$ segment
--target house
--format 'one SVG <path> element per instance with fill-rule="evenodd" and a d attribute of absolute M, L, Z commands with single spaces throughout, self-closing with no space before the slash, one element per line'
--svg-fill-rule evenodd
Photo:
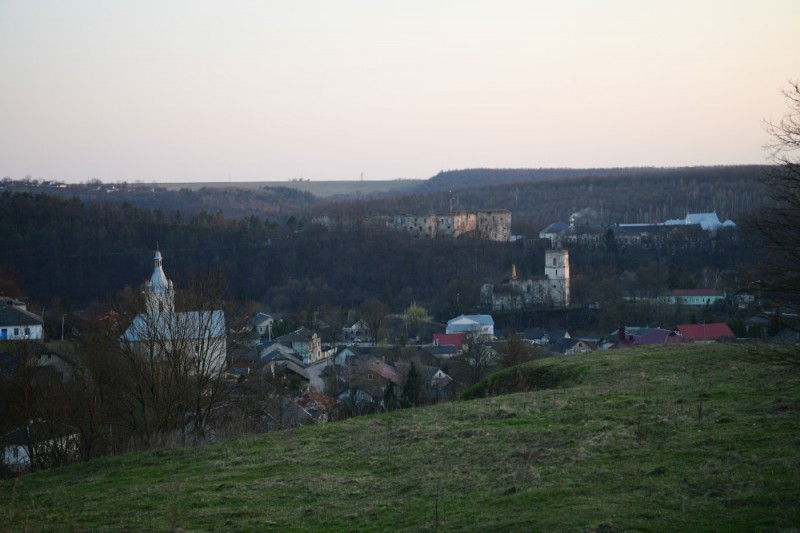
<path fill-rule="evenodd" d="M 58 352 L 39 342 L 26 342 L 4 347 L 0 353 L 0 379 L 14 377 L 22 373 L 33 378 L 37 382 L 46 387 L 61 383 L 65 384 L 74 382 L 75 375 L 79 367 L 78 358 L 74 355 L 67 355 L 62 352 Z"/>
<path fill-rule="evenodd" d="M 607 337 L 608 347 L 621 348 L 635 346 L 684 342 L 684 338 L 675 331 L 661 328 L 639 327 L 629 327 L 621 327 L 616 331 Z"/>
<path fill-rule="evenodd" d="M 736 292 L 732 297 L 733 301 L 739 309 L 745 309 L 756 305 L 757 301 L 756 294 L 752 291 L 744 289 Z"/>
<path fill-rule="evenodd" d="M 467 345 L 467 334 L 462 332 L 463 333 L 457 333 L 433 334 L 433 346 L 439 347 L 452 346 L 459 352 L 465 349 Z"/>
<path fill-rule="evenodd" d="M 325 422 L 331 419 L 331 416 L 338 403 L 336 399 L 312 390 L 304 393 L 301 397 L 296 400 L 296 403 L 310 415 L 315 422 Z"/>
<path fill-rule="evenodd" d="M 800 344 L 800 332 L 790 328 L 784 328 L 776 334 L 770 338 L 769 342 L 773 344 L 792 345 L 796 345 Z"/>
<path fill-rule="evenodd" d="M 231 370 L 236 373 L 249 373 L 268 370 L 274 375 L 274 365 L 269 363 L 273 363 L 276 361 L 291 361 L 301 368 L 305 367 L 302 361 L 302 357 L 293 349 L 282 344 L 272 341 L 248 349 L 235 352 L 231 357 Z M 308 378 L 304 371 L 299 373 L 302 377 Z"/>
<path fill-rule="evenodd" d="M 174 306 L 174 289 L 172 281 L 168 280 L 163 270 L 163 261 L 160 251 L 156 251 L 154 258 L 154 270 L 150 279 L 145 284 L 145 312 L 137 315 L 119 340 L 129 350 L 155 359 L 182 358 L 187 365 L 206 375 L 220 374 L 226 365 L 227 348 L 224 310 L 212 310 L 176 312 Z"/>
<path fill-rule="evenodd" d="M 15 471 L 22 471 L 46 468 L 63 465 L 76 460 L 80 457 L 80 434 L 78 429 L 61 423 L 38 420 L 0 436 L 0 459 L 2 464 Z"/>
<path fill-rule="evenodd" d="M 356 342 L 361 342 L 369 339 L 369 328 L 364 320 L 359 320 L 351 326 L 342 328 L 342 337 L 345 341 Z"/>
<path fill-rule="evenodd" d="M 579 339 L 571 338 L 562 338 L 550 347 L 550 351 L 554 353 L 566 355 L 571 355 L 593 351 L 595 348 L 591 342 Z"/>
<path fill-rule="evenodd" d="M 306 384 L 310 381 L 310 377 L 305 367 L 302 357 L 292 349 L 284 345 L 278 343 L 274 343 L 269 345 L 258 347 L 258 359 L 252 367 L 252 373 L 269 375 L 273 377 L 285 377 L 293 380 L 297 380 L 298 388 L 304 388 Z"/>
<path fill-rule="evenodd" d="M 321 339 L 317 333 L 302 326 L 301 328 L 290 333 L 279 337 L 274 340 L 289 347 L 296 351 L 302 358 L 304 364 L 309 365 L 319 362 L 322 358 Z"/>
<path fill-rule="evenodd" d="M 73 356 L 68 356 L 63 353 L 57 352 L 42 345 L 41 349 L 35 351 L 37 358 L 36 363 L 41 374 L 47 373 L 62 383 L 73 382 L 78 365 Z"/>
<path fill-rule="evenodd" d="M 380 387 L 385 388 L 390 382 L 397 386 L 402 386 L 402 378 L 395 368 L 388 364 L 376 358 L 371 358 L 355 372 L 351 380 L 351 385 L 355 384 L 356 386 L 360 385 L 363 381 L 378 383 Z"/>
<path fill-rule="evenodd" d="M 281 315 L 260 312 L 248 320 L 247 328 L 260 336 L 258 337 L 266 337 L 268 340 L 272 339 L 274 325 L 281 320 Z"/>
<path fill-rule="evenodd" d="M 437 402 L 449 400 L 453 397 L 453 390 L 456 383 L 452 377 L 440 367 L 421 364 L 414 362 L 415 368 L 420 375 L 425 397 L 428 402 Z M 401 375 L 404 384 L 407 380 L 412 362 L 402 362 L 396 364 L 397 370 Z"/>
<path fill-rule="evenodd" d="M 540 239 L 546 239 L 550 241 L 552 248 L 557 248 L 561 246 L 561 236 L 570 228 L 570 224 L 565 222 L 558 221 L 551 224 L 546 228 L 540 231 L 539 236 Z"/>
<path fill-rule="evenodd" d="M 24 302 L 4 296 L 0 296 L 0 341 L 33 340 L 43 340 L 43 321 L 42 317 L 27 310 L 27 306 Z"/>
<path fill-rule="evenodd" d="M 556 329 L 546 330 L 542 328 L 529 328 L 524 331 L 523 336 L 525 341 L 531 344 L 542 345 L 546 345 L 557 342 L 559 339 L 570 338 L 572 337 L 566 329 Z"/>
<path fill-rule="evenodd" d="M 343 403 L 361 408 L 381 406 L 388 388 L 391 386 L 397 395 L 403 384 L 402 377 L 394 367 L 376 358 L 372 357 L 366 360 L 360 359 L 350 373 L 350 377 L 345 389 L 337 395 L 337 399 Z"/>
<path fill-rule="evenodd" d="M 367 357 L 372 355 L 374 347 L 348 346 L 342 346 L 337 351 L 334 357 L 334 365 L 344 367 L 353 366 L 359 358 Z"/>
<path fill-rule="evenodd" d="M 427 400 L 434 403 L 451 399 L 452 393 L 451 389 L 454 381 L 451 377 L 440 368 L 434 367 L 423 367 L 419 370 L 422 376 L 425 393 Z"/>
<path fill-rule="evenodd" d="M 464 349 L 458 349 L 452 345 L 444 345 L 442 346 L 432 345 L 421 347 L 421 350 L 440 361 L 450 359 L 462 353 Z"/>
<path fill-rule="evenodd" d="M 736 224 L 729 220 L 721 223 L 716 213 L 690 213 L 683 219 L 677 219 L 661 222 L 596 224 L 589 221 L 581 211 L 570 216 L 569 223 L 555 222 L 540 232 L 539 237 L 548 241 L 552 248 L 571 246 L 587 249 L 601 249 L 613 246 L 622 250 L 629 248 L 669 250 L 672 254 L 710 247 L 711 239 L 720 237 L 719 230 L 736 228 Z"/>
<path fill-rule="evenodd" d="M 446 334 L 465 333 L 486 337 L 490 337 L 494 336 L 494 321 L 490 315 L 459 315 L 461 316 L 449 320 L 446 327 Z"/>
<path fill-rule="evenodd" d="M 676 330 L 683 338 L 685 342 L 705 343 L 718 341 L 724 338 L 735 339 L 735 335 L 725 323 L 711 323 L 707 324 L 686 324 L 676 326 Z"/>
<path fill-rule="evenodd" d="M 659 302 L 671 305 L 701 306 L 712 305 L 719 301 L 723 301 L 725 297 L 723 293 L 713 289 L 675 289 L 662 294 L 658 299 Z"/>

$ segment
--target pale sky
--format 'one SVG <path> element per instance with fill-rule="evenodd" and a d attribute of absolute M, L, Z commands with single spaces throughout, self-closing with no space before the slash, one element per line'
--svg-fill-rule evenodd
<path fill-rule="evenodd" d="M 667 166 L 765 163 L 763 120 L 778 120 L 787 110 L 781 92 L 789 80 L 800 79 L 800 0 L 558 0 L 367 0 L 227 1 L 0 0 L 0 176 L 79 181 L 282 181 L 291 179 L 338 180 L 427 179 L 441 170 L 471 168 Z"/>

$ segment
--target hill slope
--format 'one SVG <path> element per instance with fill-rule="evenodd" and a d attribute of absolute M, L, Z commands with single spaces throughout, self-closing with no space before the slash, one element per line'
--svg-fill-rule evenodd
<path fill-rule="evenodd" d="M 800 388 L 796 376 L 758 361 L 740 347 L 715 345 L 696 347 L 677 346 L 625 350 L 537 361 L 532 366 L 548 368 L 542 375 L 559 375 L 559 387 L 361 418 L 210 446 L 109 458 L 0 483 L 0 522 L 9 530 L 53 530 L 418 531 L 738 531 L 791 529 L 800 525 L 797 489 L 800 484 Z"/>

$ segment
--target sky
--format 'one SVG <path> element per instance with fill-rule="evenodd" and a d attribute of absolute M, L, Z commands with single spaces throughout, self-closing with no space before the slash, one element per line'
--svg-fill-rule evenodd
<path fill-rule="evenodd" d="M 0 176 L 81 182 L 89 180 L 150 182 L 426 179 L 445 169 L 506 168 L 677 166 L 766 163 L 764 120 L 779 120 L 788 111 L 781 91 L 800 76 L 800 0 L 563 0 L 558 2 L 534 0 L 299 0 L 295 2 L 264 0 L 137 0 L 0 0 Z"/>

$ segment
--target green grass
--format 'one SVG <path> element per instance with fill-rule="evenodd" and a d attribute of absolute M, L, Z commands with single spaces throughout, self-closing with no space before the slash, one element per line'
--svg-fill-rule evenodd
<path fill-rule="evenodd" d="M 800 517 L 800 380 L 790 372 L 756 360 L 739 347 L 717 345 L 632 349 L 536 361 L 530 374 L 560 377 L 533 391 L 371 416 L 208 446 L 113 457 L 0 482 L 0 527 L 10 531 L 177 531 L 592 531 L 608 523 L 617 531 L 798 531 Z"/>

